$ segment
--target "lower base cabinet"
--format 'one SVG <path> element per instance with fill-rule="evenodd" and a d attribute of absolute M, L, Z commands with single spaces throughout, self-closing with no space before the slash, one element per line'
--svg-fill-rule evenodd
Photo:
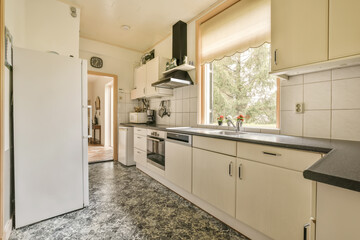
<path fill-rule="evenodd" d="M 165 147 L 166 150 L 165 155 L 166 163 L 165 172 L 165 176 L 169 181 L 191 193 L 192 185 L 192 148 L 193 147 L 167 141 L 166 140 Z"/>
<path fill-rule="evenodd" d="M 333 186 L 321 183 L 318 183 L 317 192 L 317 221 L 316 240 L 337 240 L 341 239 L 352 240 L 360 240 L 360 192 L 354 191 Z"/>
<path fill-rule="evenodd" d="M 304 226 L 309 223 L 312 213 L 313 182 L 308 180 L 304 179 L 301 172 L 282 168 L 261 163 L 238 158 L 237 163 L 238 177 L 237 175 L 236 208 L 236 218 L 242 222 L 254 228 L 273 239 L 280 240 L 299 240 L 310 239 L 311 233 L 310 225 L 306 227 L 307 236 L 304 236 Z"/>
<path fill-rule="evenodd" d="M 193 148 L 193 194 L 228 214 L 229 215 L 235 217 L 235 174 L 236 158 L 226 155 L 212 152 L 195 148 Z"/>

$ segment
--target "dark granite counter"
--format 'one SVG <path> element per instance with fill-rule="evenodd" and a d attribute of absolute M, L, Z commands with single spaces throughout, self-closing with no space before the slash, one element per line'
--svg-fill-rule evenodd
<path fill-rule="evenodd" d="M 220 129 L 192 128 L 185 127 L 183 128 L 174 128 L 162 125 L 130 124 L 121 124 L 124 126 L 136 127 L 175 132 L 208 137 L 244 142 L 267 145 L 278 147 L 282 147 L 323 153 L 325 156 L 303 172 L 304 177 L 308 179 L 360 192 L 360 142 L 353 141 L 335 140 L 311 138 L 286 136 L 284 135 L 264 134 L 260 133 L 250 133 L 248 132 L 234 136 L 232 135 L 219 135 Z"/>

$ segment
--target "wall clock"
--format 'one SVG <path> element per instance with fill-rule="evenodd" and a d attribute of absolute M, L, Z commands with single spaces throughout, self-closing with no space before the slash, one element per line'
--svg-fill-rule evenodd
<path fill-rule="evenodd" d="M 95 68 L 102 68 L 103 66 L 103 60 L 101 58 L 97 57 L 91 57 L 90 61 L 90 65 Z"/>

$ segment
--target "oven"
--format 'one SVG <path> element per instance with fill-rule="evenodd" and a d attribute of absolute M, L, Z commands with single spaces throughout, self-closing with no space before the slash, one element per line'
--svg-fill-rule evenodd
<path fill-rule="evenodd" d="M 164 171 L 165 169 L 165 132 L 148 129 L 147 136 L 147 162 L 152 165 Z"/>

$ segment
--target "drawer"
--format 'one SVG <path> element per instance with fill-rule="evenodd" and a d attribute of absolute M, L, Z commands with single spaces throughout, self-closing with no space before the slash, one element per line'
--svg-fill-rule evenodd
<path fill-rule="evenodd" d="M 146 136 L 147 134 L 147 129 L 143 128 L 136 128 L 135 126 L 134 130 L 134 134 L 141 135 L 142 136 Z"/>
<path fill-rule="evenodd" d="M 275 166 L 281 167 L 298 171 L 303 171 L 309 167 L 321 158 L 321 154 L 312 152 L 276 147 L 269 146 L 257 144 L 245 143 L 237 142 L 237 155 L 238 157 L 263 163 Z"/>
<path fill-rule="evenodd" d="M 135 162 L 143 165 L 146 166 L 146 162 L 147 156 L 145 151 L 142 151 L 138 149 L 134 148 L 134 160 Z"/>
<path fill-rule="evenodd" d="M 140 150 L 146 151 L 147 149 L 147 138 L 146 136 L 142 136 L 140 135 L 134 134 L 134 147 Z"/>
<path fill-rule="evenodd" d="M 194 147 L 211 151 L 225 154 L 233 156 L 236 156 L 236 141 L 218 139 L 205 137 L 194 136 L 193 139 L 193 147 Z"/>

